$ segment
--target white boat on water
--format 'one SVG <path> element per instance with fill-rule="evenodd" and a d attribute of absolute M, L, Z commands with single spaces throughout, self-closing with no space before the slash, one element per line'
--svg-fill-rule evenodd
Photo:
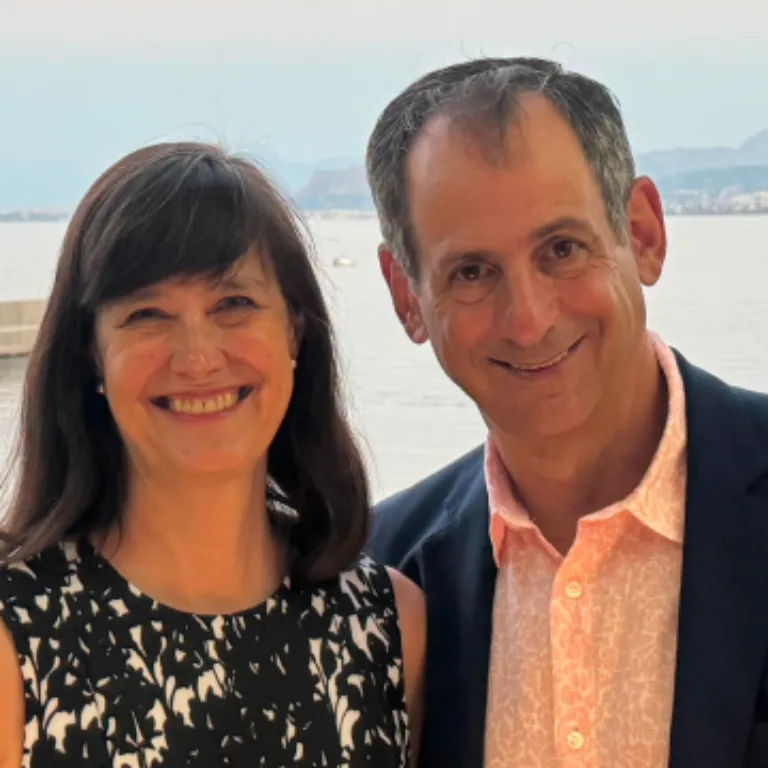
<path fill-rule="evenodd" d="M 352 267 L 357 265 L 357 261 L 344 255 L 334 257 L 332 263 L 334 267 Z"/>

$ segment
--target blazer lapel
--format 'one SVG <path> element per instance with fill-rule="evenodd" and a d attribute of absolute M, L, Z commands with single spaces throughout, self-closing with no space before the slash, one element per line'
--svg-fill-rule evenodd
<path fill-rule="evenodd" d="M 424 585 L 428 595 L 429 626 L 435 628 L 428 636 L 426 685 L 427 718 L 423 741 L 422 766 L 450 765 L 459 768 L 482 768 L 485 725 L 485 714 L 493 597 L 496 572 L 488 534 L 488 504 L 481 464 L 480 470 L 460 499 L 447 499 L 446 506 L 454 508 L 449 523 L 427 543 L 424 549 L 424 572 L 431 582 Z M 455 670 L 447 675 L 437 670 Z"/>
<path fill-rule="evenodd" d="M 748 409 L 733 389 L 679 358 L 687 399 L 688 445 L 688 476 L 674 705 L 670 741 L 670 768 L 737 768 L 743 764 L 752 722 L 753 710 L 768 645 L 768 508 L 765 499 L 754 499 L 747 490 L 768 468 L 768 448 L 750 420 Z"/>

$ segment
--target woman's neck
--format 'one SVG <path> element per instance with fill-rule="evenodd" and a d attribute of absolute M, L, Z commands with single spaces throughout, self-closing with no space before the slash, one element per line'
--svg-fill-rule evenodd
<path fill-rule="evenodd" d="M 233 613 L 260 603 L 276 590 L 284 577 L 287 564 L 287 550 L 275 533 L 266 509 L 266 475 L 250 480 L 237 479 L 206 483 L 186 477 L 164 482 L 135 473 L 119 527 L 109 531 L 99 547 L 100 551 L 128 581 L 157 601 L 178 609 L 194 613 Z"/>

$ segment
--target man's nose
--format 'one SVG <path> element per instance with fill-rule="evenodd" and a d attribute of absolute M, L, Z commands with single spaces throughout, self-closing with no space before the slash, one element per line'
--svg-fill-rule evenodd
<path fill-rule="evenodd" d="M 504 283 L 504 289 L 497 294 L 497 314 L 499 325 L 507 339 L 522 348 L 530 348 L 540 344 L 549 331 L 554 327 L 558 313 L 558 305 L 556 293 L 550 279 L 532 269 L 525 269 L 508 275 Z"/>

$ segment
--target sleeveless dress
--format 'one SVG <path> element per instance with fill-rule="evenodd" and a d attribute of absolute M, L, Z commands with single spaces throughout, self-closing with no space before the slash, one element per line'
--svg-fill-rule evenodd
<path fill-rule="evenodd" d="M 122 578 L 85 540 L 64 542 L 27 561 L 0 569 L 0 615 L 17 647 L 24 685 L 26 715 L 23 768 L 140 768 L 190 766 L 213 768 L 220 766 L 279 768 L 283 766 L 407 768 L 409 745 L 400 636 L 392 585 L 386 570 L 363 555 L 356 567 L 328 584 L 297 590 L 287 579 L 271 597 L 257 607 L 232 615 L 197 615 L 177 611 L 152 600 Z"/>

